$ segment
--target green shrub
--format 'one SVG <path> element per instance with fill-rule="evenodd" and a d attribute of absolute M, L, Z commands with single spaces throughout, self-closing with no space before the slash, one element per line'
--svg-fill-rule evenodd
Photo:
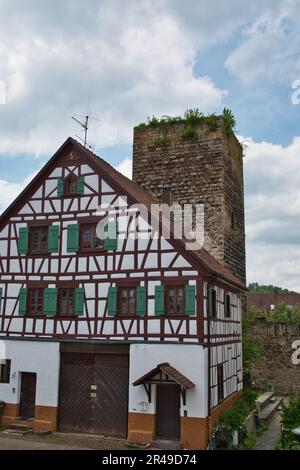
<path fill-rule="evenodd" d="M 227 135 L 232 135 L 236 126 L 236 120 L 231 110 L 227 108 L 224 108 L 223 113 L 223 115 L 225 123 L 225 128 Z"/>
<path fill-rule="evenodd" d="M 291 448 L 294 450 L 300 449 L 300 442 L 298 442 L 297 438 L 291 431 L 296 428 L 300 427 L 300 395 L 298 394 L 290 393 L 289 398 L 288 404 L 282 406 L 282 410 L 281 414 L 282 420 L 282 424 L 284 431 L 282 440 L 277 447 L 283 450 Z"/>
<path fill-rule="evenodd" d="M 147 118 L 146 123 L 141 123 L 138 127 L 144 128 L 148 127 L 161 128 L 166 128 L 176 124 L 181 123 L 185 125 L 185 129 L 186 135 L 195 136 L 195 134 L 190 131 L 198 124 L 207 124 L 211 130 L 216 130 L 218 121 L 218 116 L 214 113 L 207 115 L 207 116 L 200 112 L 198 108 L 192 108 L 186 110 L 183 117 L 180 116 L 172 117 L 164 115 L 160 119 L 154 116 Z M 228 135 L 232 135 L 236 125 L 236 121 L 232 112 L 228 109 L 224 108 L 223 112 L 223 116 L 225 125 L 225 130 Z M 186 140 L 190 139 L 188 137 Z"/>
<path fill-rule="evenodd" d="M 162 147 L 162 148 L 166 147 L 168 143 L 168 139 L 165 137 L 160 137 L 156 139 L 155 138 L 154 144 L 155 146 Z"/>
<path fill-rule="evenodd" d="M 243 368 L 245 371 L 249 371 L 253 363 L 262 357 L 263 351 L 262 345 L 261 341 L 256 338 L 253 334 L 253 327 L 254 329 L 253 321 L 255 317 L 255 313 L 250 312 L 242 317 L 242 334 L 243 342 L 242 340 L 243 356 Z"/>
<path fill-rule="evenodd" d="M 154 115 L 150 118 L 151 117 L 147 117 L 146 126 L 150 127 L 154 127 L 158 126 L 159 122 L 159 121 Z"/>
<path fill-rule="evenodd" d="M 195 109 L 187 109 L 184 114 L 184 119 L 188 125 L 193 126 L 201 122 L 205 121 L 206 117 L 200 112 L 198 108 L 193 108 Z"/>
<path fill-rule="evenodd" d="M 292 430 L 293 429 L 297 427 L 300 427 L 300 393 L 299 395 L 291 393 L 290 392 L 289 401 L 287 405 L 283 405 L 282 410 L 282 423 L 284 428 Z"/>
<path fill-rule="evenodd" d="M 300 309 L 282 303 L 278 305 L 277 305 L 274 310 L 271 311 L 266 318 L 268 322 L 291 322 L 295 323 L 300 322 Z"/>
<path fill-rule="evenodd" d="M 182 140 L 186 141 L 190 140 L 194 141 L 198 140 L 198 135 L 196 131 L 191 127 L 186 127 L 188 128 L 185 128 L 181 135 Z"/>
<path fill-rule="evenodd" d="M 242 397 L 234 404 L 232 408 L 222 413 L 221 418 L 221 422 L 230 427 L 234 430 L 237 430 L 242 424 L 247 417 L 256 407 L 255 401 L 258 396 L 260 392 L 255 390 L 247 389 L 243 393 Z"/>

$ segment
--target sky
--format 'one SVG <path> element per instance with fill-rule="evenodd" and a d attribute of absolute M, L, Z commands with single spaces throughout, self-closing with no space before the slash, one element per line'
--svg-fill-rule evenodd
<path fill-rule="evenodd" d="M 76 115 L 79 120 L 88 111 L 94 117 L 89 132 L 89 141 L 97 153 L 125 174 L 131 177 L 132 128 L 150 116 L 182 115 L 187 108 L 196 108 L 205 113 L 221 113 L 225 106 L 233 110 L 237 121 L 237 136 L 246 148 L 244 157 L 248 281 L 281 286 L 300 291 L 300 0 L 225 0 L 125 0 L 51 0 L 0 0 L 0 211 L 4 210 L 65 140 L 69 136 L 82 136 L 82 131 L 70 117 Z"/>

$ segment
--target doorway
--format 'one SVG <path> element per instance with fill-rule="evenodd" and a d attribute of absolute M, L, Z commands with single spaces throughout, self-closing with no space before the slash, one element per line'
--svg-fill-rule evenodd
<path fill-rule="evenodd" d="M 180 440 L 180 386 L 175 384 L 157 384 L 156 407 L 156 439 L 163 439 Z"/>
<path fill-rule="evenodd" d="M 36 374 L 32 373 L 22 372 L 21 375 L 21 388 L 20 403 L 19 414 L 21 418 L 26 419 L 33 419 L 35 416 L 36 387 Z"/>
<path fill-rule="evenodd" d="M 123 438 L 127 438 L 129 371 L 129 359 L 127 354 L 100 354 L 78 353 L 62 353 L 61 358 L 60 382 L 59 417 L 59 430 L 63 432 L 71 432 L 92 433 Z"/>

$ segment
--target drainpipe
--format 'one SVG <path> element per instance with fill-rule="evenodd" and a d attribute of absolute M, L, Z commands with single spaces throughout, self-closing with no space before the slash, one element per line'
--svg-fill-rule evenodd
<path fill-rule="evenodd" d="M 208 437 L 210 437 L 210 428 L 211 406 L 211 392 L 210 394 L 211 388 L 211 351 L 210 342 L 211 338 L 210 336 L 211 332 L 210 327 L 210 321 L 211 323 L 210 314 L 208 308 L 206 313 L 207 317 L 207 327 L 208 349 L 208 418 L 207 425 Z M 209 300 L 209 290 L 211 286 L 215 284 L 217 280 L 217 276 L 214 276 L 207 284 L 207 303 Z M 207 305 L 208 307 L 208 302 Z"/>

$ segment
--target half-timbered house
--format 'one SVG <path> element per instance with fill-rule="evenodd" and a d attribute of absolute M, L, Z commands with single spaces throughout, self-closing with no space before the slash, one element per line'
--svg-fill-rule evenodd
<path fill-rule="evenodd" d="M 160 233 L 152 238 L 150 222 L 132 208 L 142 204 L 149 210 L 155 198 L 70 137 L 0 218 L 0 399 L 6 402 L 1 424 L 10 425 L 16 421 L 28 423 L 36 430 L 95 433 L 126 438 L 131 441 L 144 443 L 159 439 L 178 440 L 184 448 L 205 449 L 213 426 L 217 422 L 221 412 L 237 399 L 242 389 L 241 324 L 241 295 L 244 289 L 243 283 L 204 249 L 196 251 L 186 250 L 184 242 L 172 236 L 168 240 Z M 114 217 L 106 213 L 105 235 L 100 237 L 96 226 L 104 216 L 98 208 L 106 205 L 115 208 Z M 133 223 L 134 213 L 138 218 L 138 224 Z"/>

